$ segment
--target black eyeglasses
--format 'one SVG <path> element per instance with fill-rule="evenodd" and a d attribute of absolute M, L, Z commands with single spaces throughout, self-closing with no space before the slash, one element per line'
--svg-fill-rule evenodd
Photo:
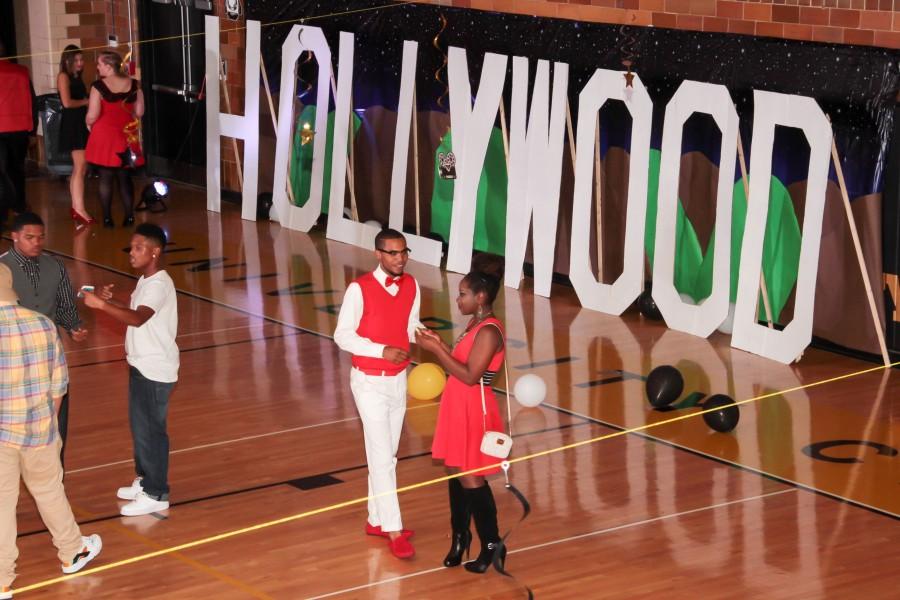
<path fill-rule="evenodd" d="M 408 247 L 400 250 L 388 250 L 377 248 L 376 250 L 382 253 L 388 254 L 389 256 L 394 257 L 401 254 L 407 256 L 411 255 L 411 251 Z"/>

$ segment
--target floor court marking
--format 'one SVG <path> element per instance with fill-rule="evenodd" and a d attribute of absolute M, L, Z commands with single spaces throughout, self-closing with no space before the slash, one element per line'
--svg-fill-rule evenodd
<path fill-rule="evenodd" d="M 166 549 L 89 569 L 76 574 L 46 580 L 15 590 L 21 593 L 49 586 L 66 580 L 131 564 L 169 553 L 230 538 L 236 536 L 365 502 L 369 500 L 367 496 L 312 510 L 271 521 L 197 540 Z M 519 462 L 640 431 L 705 414 L 719 409 L 708 409 L 629 429 L 625 429 L 606 435 L 513 459 L 509 463 Z M 735 406 L 744 404 L 865 374 L 897 366 L 900 362 L 896 362 L 889 365 L 882 365 L 838 376 L 735 402 Z M 272 322 L 278 323 L 297 330 L 305 331 L 316 336 L 331 339 L 329 336 L 270 317 L 257 315 L 246 310 L 190 292 L 179 290 L 182 294 Z M 479 469 L 438 478 L 399 488 L 389 493 L 399 493 L 445 481 L 455 477 L 475 473 Z M 137 277 L 109 267 L 63 254 L 56 254 L 90 264 L 100 269 L 126 276 L 132 279 Z M 801 488 L 821 493 L 819 490 L 800 485 Z M 758 471 L 762 474 L 779 479 L 766 473 Z M 691 452 L 697 452 L 689 448 L 683 448 Z"/>
<path fill-rule="evenodd" d="M 626 434 L 634 435 L 694 454 L 742 470 L 752 472 L 775 481 L 795 486 L 810 492 L 858 507 L 896 520 L 900 519 L 900 515 L 864 502 L 849 498 L 753 467 L 732 461 L 689 447 L 680 445 L 665 439 L 646 433 L 647 429 L 702 415 L 709 412 L 715 412 L 718 408 L 707 409 L 658 422 L 632 428 L 625 428 L 578 412 L 545 402 L 544 405 L 569 415 L 579 417 L 615 430 L 615 433 L 567 445 L 559 448 L 547 450 L 537 454 L 548 454 Z M 900 365 L 900 361 L 887 365 L 883 365 L 838 376 L 734 402 L 736 405 L 745 404 L 835 382 L 861 375 L 879 371 L 886 371 Z M 511 464 L 527 458 L 535 458 L 536 454 L 509 460 Z"/>
<path fill-rule="evenodd" d="M 738 504 L 745 503 L 791 492 L 796 492 L 797 488 L 790 488 L 746 498 L 724 502 L 689 510 L 655 517 L 558 539 L 521 548 L 508 550 L 508 554 L 518 554 L 549 546 L 566 543 L 598 535 L 607 534 L 664 520 L 681 517 L 697 513 Z M 321 595 L 306 598 L 305 600 L 318 600 L 370 588 L 441 571 L 448 570 L 448 567 L 438 567 L 428 569 L 344 589 Z"/>
<path fill-rule="evenodd" d="M 741 464 L 723 460 L 717 457 L 703 453 L 693 448 L 644 434 L 649 438 L 693 454 L 702 456 L 740 468 L 752 471 L 775 480 L 794 484 L 798 486 L 833 499 L 846 502 L 882 515 L 897 519 L 900 516 L 869 505 L 845 498 L 802 484 L 785 479 Z M 181 294 L 267 321 L 277 323 L 287 327 L 296 329 L 324 339 L 334 339 L 331 336 L 272 317 L 256 314 L 242 308 L 235 306 L 185 290 L 176 290 Z M 77 262 L 82 262 L 103 270 L 121 275 L 136 280 L 136 276 L 105 265 L 56 251 L 46 250 L 50 252 Z M 638 433 L 640 429 L 632 431 L 624 429 L 620 426 L 604 422 L 548 403 L 544 403 L 549 407 L 596 422 L 611 428 L 628 433 Z M 872 369 L 830 379 L 817 383 L 809 384 L 809 387 L 839 380 L 843 378 L 865 373 L 899 366 L 899 361 L 887 366 L 881 365 Z M 803 389 L 808 386 L 801 386 L 780 392 L 776 392 L 771 395 Z M 508 395 L 508 391 L 493 387 L 495 391 Z M 687 415 L 690 417 L 699 415 L 704 413 L 700 412 Z M 658 424 L 663 424 L 670 421 L 663 421 Z M 741 402 L 752 401 L 753 398 Z"/>
<path fill-rule="evenodd" d="M 203 346 L 182 348 L 178 349 L 180 354 L 210 350 L 214 349 L 253 343 L 255 342 L 298 337 L 306 333 L 296 330 L 289 330 L 291 331 L 255 338 L 249 338 L 241 340 L 235 340 L 216 343 Z M 127 356 L 121 355 L 119 357 L 69 365 L 69 370 L 80 368 L 91 367 L 116 363 L 127 361 Z"/>
<path fill-rule="evenodd" d="M 255 325 L 244 325 L 235 327 L 212 330 L 200 332 L 195 332 L 176 335 L 176 339 L 180 339 L 186 337 L 210 334 L 214 334 L 228 331 L 241 330 L 257 326 Z M 67 356 L 78 353 L 124 347 L 124 343 L 97 346 L 88 348 L 79 348 L 64 352 Z"/>
<path fill-rule="evenodd" d="M 274 600 L 270 596 L 236 578 L 226 574 L 213 567 L 179 553 L 172 553 L 171 558 L 242 591 L 255 598 L 259 598 L 263 600 Z M 164 546 L 158 542 L 120 523 L 112 523 L 108 526 L 113 530 L 120 533 L 126 537 L 135 540 L 146 547 L 153 549 L 158 549 Z M 96 515 L 80 507 L 72 506 L 73 512 L 89 517 L 90 522 L 96 522 Z M 80 592 L 79 596 L 84 596 L 85 592 Z M 158 517 L 153 512 L 151 516 Z M 95 594 L 92 590 L 91 595 Z"/>
<path fill-rule="evenodd" d="M 206 302 L 214 305 L 232 310 L 239 313 L 266 321 L 279 324 L 298 331 L 302 331 L 314 336 L 333 340 L 332 336 L 276 318 L 258 314 L 251 311 L 216 299 L 203 296 L 197 293 L 176 287 L 176 292 L 185 296 Z M 75 262 L 83 263 L 104 271 L 116 274 L 135 281 L 140 278 L 136 275 L 120 270 L 110 266 L 86 259 L 75 257 L 69 254 L 56 250 L 45 249 L 45 252 L 66 258 Z"/>
<path fill-rule="evenodd" d="M 230 444 L 311 429 L 353 421 L 361 419 L 357 416 L 347 418 L 301 426 L 226 440 L 218 441 L 170 451 L 170 456 L 177 454 L 216 447 Z M 66 470 L 66 475 L 70 475 L 116 466 L 133 463 L 133 459 L 127 459 L 71 470 Z M 431 403 L 408 407 L 406 412 L 424 408 L 436 408 L 439 403 Z"/>
<path fill-rule="evenodd" d="M 206 496 L 200 496 L 170 503 L 171 508 L 186 506 L 193 504 L 276 488 L 285 485 L 292 485 L 296 480 L 308 479 L 325 476 L 332 476 L 359 470 L 367 469 L 368 465 L 364 463 L 358 465 L 343 467 L 319 473 L 277 481 L 267 483 L 246 488 L 233 489 Z M 516 439 L 554 431 L 559 431 L 584 426 L 598 426 L 597 423 L 587 420 L 515 434 Z M 80 526 L 103 522 L 120 518 L 120 513 L 98 516 L 87 520 L 79 521 Z M 398 457 L 398 462 L 413 460 L 431 456 L 430 449 L 425 451 Z M 17 540 L 35 535 L 47 533 L 47 529 L 40 529 L 18 533 Z M 150 513 L 156 518 L 164 521 L 168 518 L 156 513 Z M 339 483 L 348 483 L 345 479 Z M 297 488 L 303 491 L 309 491 L 303 488 Z"/>
<path fill-rule="evenodd" d="M 654 436 L 650 434 L 638 431 L 629 431 L 630 434 L 702 457 L 709 460 L 730 466 L 739 470 L 747 471 L 777 482 L 795 486 L 806 491 L 873 512 L 879 515 L 895 519 L 900 519 L 899 515 L 871 505 L 808 485 L 803 483 L 764 471 L 751 466 L 736 462 L 692 448 L 680 445 L 665 439 Z M 606 427 L 620 431 L 625 431 L 623 427 L 565 408 L 545 403 L 544 405 L 569 415 L 576 416 Z"/>
<path fill-rule="evenodd" d="M 157 551 L 133 557 L 82 571 L 78 573 L 46 580 L 15 590 L 19 593 L 43 588 L 64 581 L 132 564 L 160 556 L 254 532 L 363 503 L 383 496 L 403 493 L 468 475 L 476 474 L 485 469 L 522 462 L 610 439 L 695 417 L 710 412 L 715 412 L 720 408 L 710 408 L 633 428 L 616 431 L 608 434 L 525 455 L 514 459 L 481 466 L 475 469 L 430 479 L 378 494 L 348 500 L 242 528 L 202 538 Z M 775 392 L 736 401 L 734 405 L 740 405 L 790 393 L 877 371 L 881 371 L 900 364 L 898 361 L 890 365 L 882 365 L 821 380 Z"/>

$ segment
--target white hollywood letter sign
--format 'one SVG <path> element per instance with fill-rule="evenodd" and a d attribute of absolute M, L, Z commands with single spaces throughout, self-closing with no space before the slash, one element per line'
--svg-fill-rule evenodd
<path fill-rule="evenodd" d="M 219 212 L 221 205 L 221 158 L 220 135 L 244 140 L 242 207 L 241 218 L 248 220 L 256 220 L 259 152 L 259 102 L 260 22 L 252 20 L 246 22 L 245 86 L 244 116 L 220 113 L 219 83 L 220 79 L 219 18 L 215 16 L 205 16 L 206 93 L 207 157 L 207 210 Z"/>
<path fill-rule="evenodd" d="M 519 288 L 527 245 L 529 228 L 532 224 L 534 272 L 534 292 L 549 298 L 551 288 L 556 239 L 564 136 L 566 100 L 568 78 L 568 64 L 554 63 L 552 114 L 548 98 L 549 76 L 549 61 L 538 60 L 530 117 L 526 126 L 528 67 L 528 58 L 513 57 L 513 81 L 510 129 L 510 144 L 506 223 L 506 263 L 505 286 Z"/>
<path fill-rule="evenodd" d="M 739 280 L 732 338 L 732 346 L 787 364 L 795 360 L 811 341 L 812 335 L 814 300 L 825 198 L 830 159 L 832 133 L 829 121 L 813 98 L 754 90 L 754 116 L 750 170 L 751 176 L 746 223 L 742 247 Z M 810 148 L 810 156 L 793 319 L 782 331 L 767 328 L 756 323 L 762 255 L 768 211 L 774 137 L 776 124 L 803 129 Z"/>
<path fill-rule="evenodd" d="M 626 89 L 623 72 L 598 69 L 583 89 L 579 97 L 578 120 L 570 262 L 570 280 L 583 307 L 619 316 L 635 299 L 642 289 L 644 251 L 643 246 L 647 200 L 652 103 L 639 77 L 635 75 L 632 89 Z M 623 101 L 632 118 L 632 128 L 624 250 L 624 267 L 622 273 L 612 285 L 598 282 L 592 271 L 590 256 L 590 231 L 594 218 L 591 212 L 594 160 L 594 139 L 599 110 L 607 99 Z"/>
<path fill-rule="evenodd" d="M 389 226 L 398 231 L 403 231 L 404 206 L 408 165 L 410 130 L 412 119 L 417 117 L 414 107 L 414 96 L 417 53 L 417 42 L 405 40 L 403 48 L 401 83 L 398 105 L 397 124 L 394 151 L 390 203 Z M 412 251 L 410 258 L 439 268 L 442 255 L 441 242 L 416 235 L 405 233 L 407 245 Z M 420 202 L 420 198 L 416 197 L 415 202 Z"/>
<path fill-rule="evenodd" d="M 353 76 L 354 37 L 352 33 L 340 32 L 338 76 L 333 139 L 332 166 L 328 222 L 326 236 L 331 239 L 369 249 L 374 248 L 374 238 L 379 231 L 374 227 L 346 218 L 343 213 L 347 165 L 348 139 L 351 114 L 351 99 Z"/>
<path fill-rule="evenodd" d="M 738 116 L 727 90 L 724 86 L 685 80 L 667 105 L 664 124 L 661 158 L 653 276 L 653 296 L 669 328 L 707 338 L 727 318 L 730 291 L 732 200 L 737 142 Z M 697 112 L 709 114 L 715 121 L 721 133 L 721 140 L 714 240 L 713 284 L 711 294 L 701 305 L 688 304 L 681 300 L 674 284 L 674 263 L 676 251 L 676 221 L 684 123 Z"/>
<path fill-rule="evenodd" d="M 321 28 L 294 25 L 282 46 L 282 60 L 278 122 L 273 188 L 273 207 L 275 216 L 284 227 L 307 232 L 312 228 L 321 213 L 327 126 L 331 73 L 331 52 Z M 303 207 L 294 206 L 289 202 L 286 190 L 289 167 L 288 162 L 291 150 L 294 115 L 294 100 L 297 82 L 295 64 L 305 50 L 313 53 L 319 66 L 317 83 L 316 112 L 313 142 L 313 156 L 309 198 Z"/>
<path fill-rule="evenodd" d="M 485 54 L 478 94 L 473 107 L 465 49 L 450 46 L 448 68 L 452 139 L 453 150 L 457 159 L 457 178 L 455 182 L 447 262 L 447 270 L 463 273 L 470 271 L 477 200 L 477 192 L 490 136 L 494 126 L 505 81 L 507 56 L 490 53 Z"/>

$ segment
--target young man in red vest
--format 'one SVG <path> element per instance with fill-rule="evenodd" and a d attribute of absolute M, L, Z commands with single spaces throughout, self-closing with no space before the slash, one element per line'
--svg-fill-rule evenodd
<path fill-rule="evenodd" d="M 368 519 L 365 529 L 367 534 L 388 538 L 390 551 L 399 558 L 410 558 L 415 554 L 409 539 L 414 532 L 403 529 L 396 489 L 396 454 L 406 409 L 406 368 L 410 361 L 409 352 L 417 328 L 422 327 L 419 321 L 420 293 L 418 284 L 412 276 L 403 273 L 410 254 L 403 234 L 393 229 L 384 229 L 376 236 L 374 254 L 379 263 L 376 269 L 350 283 L 346 290 L 334 336 L 335 341 L 341 349 L 352 354 L 351 389 L 363 425 L 365 446 L 369 471 L 368 484 Z"/>
<path fill-rule="evenodd" d="M 18 213 L 25 212 L 27 208 L 25 197 L 25 163 L 28 145 L 28 139 L 36 130 L 37 120 L 36 101 L 28 70 L 24 67 L 3 58 L 6 54 L 4 45 L 0 40 L 0 230 L 6 221 L 10 208 Z"/>

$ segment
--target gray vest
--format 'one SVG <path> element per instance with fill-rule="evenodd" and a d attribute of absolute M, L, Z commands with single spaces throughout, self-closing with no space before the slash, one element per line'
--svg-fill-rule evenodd
<path fill-rule="evenodd" d="M 0 261 L 7 265 L 12 273 L 13 283 L 13 288 L 18 296 L 20 305 L 43 314 L 55 322 L 57 306 L 57 289 L 62 279 L 58 263 L 51 257 L 43 254 L 38 257 L 39 271 L 39 285 L 36 291 L 23 268 L 19 264 L 11 252 L 7 252 L 0 256 Z"/>

